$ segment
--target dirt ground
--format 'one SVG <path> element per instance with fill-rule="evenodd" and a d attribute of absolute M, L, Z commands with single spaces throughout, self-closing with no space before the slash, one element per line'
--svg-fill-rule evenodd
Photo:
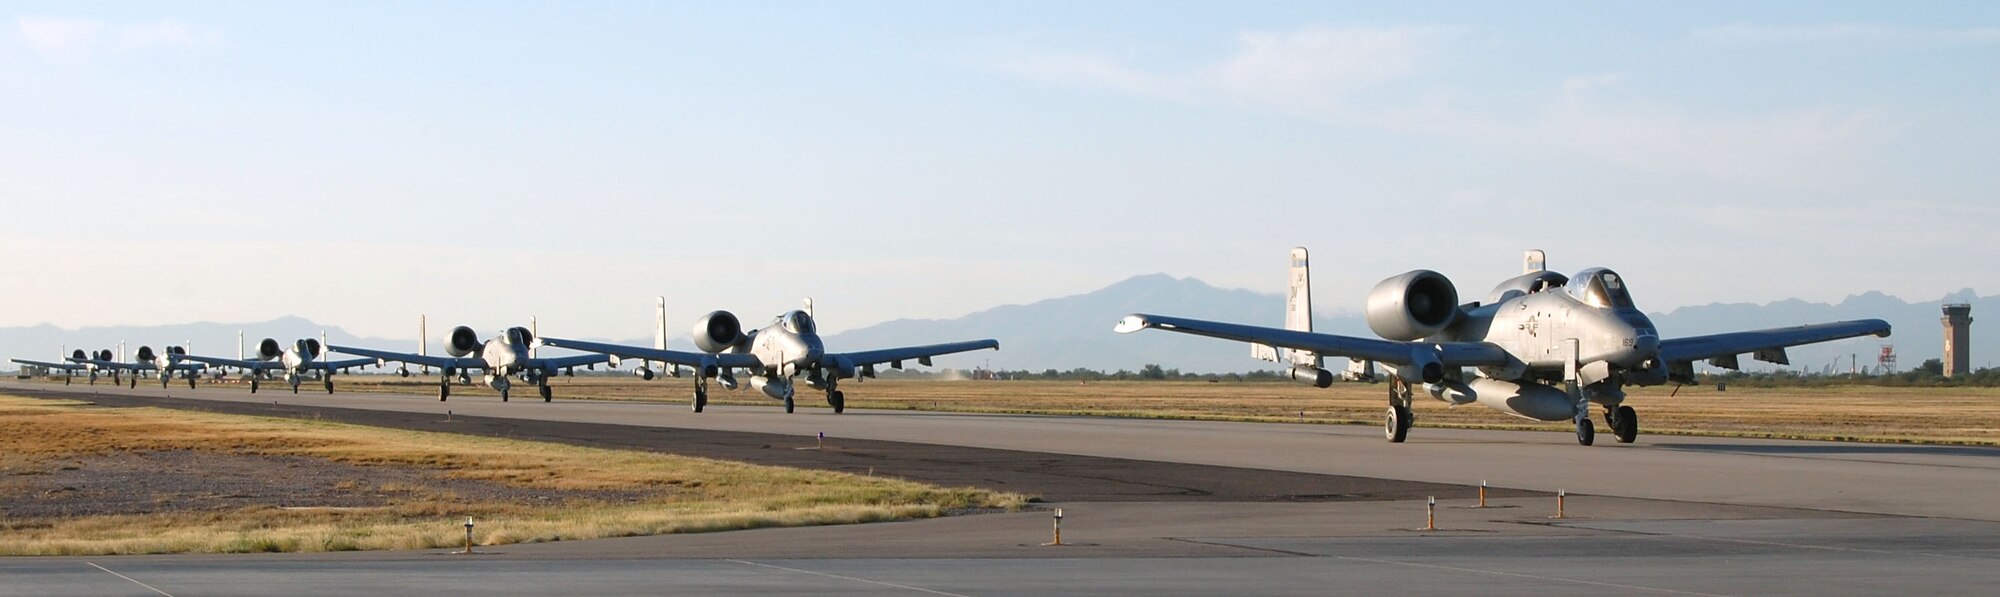
<path fill-rule="evenodd" d="M 644 491 L 552 491 L 528 489 L 481 481 L 449 478 L 425 471 L 389 466 L 358 466 L 310 458 L 185 451 L 141 451 L 79 456 L 0 476 L 0 518 L 82 517 L 86 516 L 230 510 L 259 506 L 293 509 L 326 509 L 386 506 L 413 497 L 430 499 L 558 503 L 568 500 L 639 501 Z"/>

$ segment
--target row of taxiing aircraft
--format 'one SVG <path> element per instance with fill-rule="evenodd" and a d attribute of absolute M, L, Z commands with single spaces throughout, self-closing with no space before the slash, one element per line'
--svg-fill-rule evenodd
<path fill-rule="evenodd" d="M 468 384 L 470 371 L 485 371 L 484 383 L 508 399 L 511 375 L 537 387 L 544 401 L 552 400 L 549 377 L 604 362 L 615 369 L 627 358 L 642 361 L 633 374 L 648 380 L 653 379 L 656 362 L 666 376 L 679 377 L 684 366 L 696 372 L 692 410 L 702 412 L 708 402 L 708 380 L 715 379 L 727 390 L 739 388 L 734 371 L 748 371 L 750 387 L 783 404 L 787 413 L 795 411 L 796 379 L 823 394 L 835 413 L 845 412 L 845 395 L 838 385 L 841 380 L 874 377 L 876 366 L 886 364 L 900 369 L 907 360 L 930 366 L 932 357 L 983 349 L 999 349 L 998 341 L 991 339 L 842 353 L 828 352 L 817 330 L 810 298 L 803 309 L 786 312 L 761 329 L 745 330 L 736 316 L 729 311 L 715 310 L 698 319 L 692 329 L 693 340 L 700 352 L 669 350 L 664 297 L 657 302 L 655 345 L 648 347 L 540 337 L 532 326 L 510 328 L 482 344 L 471 327 L 454 327 L 445 346 L 448 357 L 332 345 L 333 351 L 403 363 L 398 374 L 410 376 L 409 365 L 440 369 L 439 399 L 448 399 L 453 375 Z M 538 357 L 537 350 L 544 345 L 593 353 L 560 357 Z"/>
<path fill-rule="evenodd" d="M 1574 421 L 1579 444 L 1593 444 L 1592 403 L 1602 407 L 1607 424 L 1621 444 L 1635 441 L 1640 428 L 1637 413 L 1625 403 L 1624 387 L 1693 383 L 1695 361 L 1735 370 L 1740 354 L 1776 364 L 1788 364 L 1787 347 L 1868 335 L 1889 336 L 1890 325 L 1875 319 L 1665 339 L 1634 302 L 1623 278 L 1607 268 L 1589 268 L 1570 276 L 1547 270 L 1541 250 L 1527 252 L 1523 274 L 1499 283 L 1485 301 L 1460 304 L 1454 284 L 1430 269 L 1412 271 L 1380 281 L 1366 298 L 1365 320 L 1378 339 L 1313 332 L 1308 253 L 1302 246 L 1293 249 L 1284 327 L 1276 328 L 1146 314 L 1126 315 L 1113 329 L 1121 333 L 1157 329 L 1250 343 L 1254 357 L 1285 364 L 1291 378 L 1324 388 L 1338 379 L 1390 382 L 1383 433 L 1390 442 L 1403 442 L 1414 421 L 1411 408 L 1418 390 L 1453 406 L 1476 404 L 1537 421 Z M 711 378 L 730 390 L 739 387 L 734 371 L 748 371 L 750 386 L 794 411 L 795 379 L 821 392 L 836 413 L 845 412 L 840 380 L 870 378 L 880 364 L 900 368 L 906 360 L 928 365 L 934 356 L 999 347 L 993 339 L 843 353 L 827 352 L 814 324 L 811 301 L 760 329 L 746 330 L 729 311 L 714 311 L 698 319 L 692 331 L 698 352 L 668 350 L 664 297 L 659 302 L 654 346 L 644 347 L 539 337 L 532 326 L 510 328 L 482 343 L 471 327 L 454 327 L 445 346 L 449 356 L 427 355 L 421 324 L 417 353 L 329 345 L 306 338 L 285 349 L 269 338 L 261 343 L 255 359 L 206 357 L 171 348 L 162 358 L 143 346 L 137 361 L 123 364 L 108 351 L 73 354 L 66 363 L 15 361 L 59 370 L 122 373 L 158 372 L 163 385 L 177 372 L 192 381 L 203 364 L 252 372 L 254 381 L 281 370 L 296 394 L 301 379 L 313 374 L 332 392 L 331 374 L 355 367 L 400 362 L 400 375 L 411 376 L 410 365 L 441 370 L 438 398 L 447 400 L 453 378 L 470 385 L 472 371 L 484 371 L 484 383 L 508 399 L 511 377 L 537 386 L 544 401 L 552 399 L 548 378 L 604 362 L 615 369 L 624 358 L 642 361 L 633 373 L 650 381 L 656 364 L 676 378 L 686 366 L 694 371 L 693 411 L 703 411 Z M 542 345 L 591 353 L 545 359 L 536 355 Z M 322 348 L 366 358 L 335 361 L 322 360 Z M 1328 357 L 1349 359 L 1339 375 L 1324 366 Z"/>

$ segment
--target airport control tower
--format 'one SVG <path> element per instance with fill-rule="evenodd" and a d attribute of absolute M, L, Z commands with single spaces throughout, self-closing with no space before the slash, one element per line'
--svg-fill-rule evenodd
<path fill-rule="evenodd" d="M 1969 327 L 1973 320 L 1970 316 L 1971 304 L 1943 304 L 1944 351 L 1943 364 L 1943 376 L 1951 377 L 1970 372 L 1970 344 Z"/>

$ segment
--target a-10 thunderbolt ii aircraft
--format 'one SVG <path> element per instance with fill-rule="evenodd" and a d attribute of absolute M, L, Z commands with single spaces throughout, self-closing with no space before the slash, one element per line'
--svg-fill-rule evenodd
<path fill-rule="evenodd" d="M 283 346 L 274 338 L 265 338 L 259 343 L 254 359 L 245 359 L 239 331 L 238 357 L 234 359 L 185 354 L 169 354 L 170 362 L 193 361 L 213 366 L 235 368 L 249 373 L 251 394 L 260 389 L 260 380 L 269 378 L 272 371 L 282 372 L 284 380 L 295 395 L 308 374 L 314 375 L 323 382 L 325 391 L 330 395 L 334 390 L 332 376 L 336 372 L 378 363 L 377 359 L 371 358 L 340 360 L 320 360 L 325 356 L 323 334 L 322 339 L 304 338 L 296 340 L 289 346 Z"/>
<path fill-rule="evenodd" d="M 409 376 L 408 364 L 442 369 L 438 395 L 441 401 L 449 399 L 451 378 L 456 374 L 462 383 L 470 384 L 470 371 L 484 370 L 484 384 L 500 393 L 503 401 L 509 400 L 512 376 L 518 376 L 523 382 L 536 385 L 544 402 L 552 401 L 552 391 L 548 384 L 549 377 L 570 372 L 576 367 L 591 367 L 609 360 L 608 356 L 596 354 L 545 358 L 537 357 L 533 319 L 529 327 L 510 327 L 482 344 L 474 330 L 466 326 L 454 327 L 445 345 L 448 357 L 433 356 L 346 346 L 328 346 L 332 351 L 374 358 L 381 362 L 394 361 L 407 364 L 398 373 Z"/>
<path fill-rule="evenodd" d="M 1510 414 L 1543 421 L 1574 420 L 1579 444 L 1590 445 L 1595 434 L 1588 405 L 1600 404 L 1618 442 L 1632 443 L 1640 430 L 1635 410 L 1624 404 L 1623 386 L 1694 382 L 1693 361 L 1734 370 L 1742 353 L 1774 364 L 1788 364 L 1787 347 L 1868 335 L 1889 336 L 1890 324 L 1874 319 L 1667 339 L 1635 305 L 1623 278 L 1607 268 L 1590 268 L 1568 277 L 1545 269 L 1542 251 L 1528 251 L 1526 272 L 1497 286 L 1485 303 L 1460 304 L 1452 282 L 1432 270 L 1415 270 L 1382 281 L 1367 295 L 1366 322 L 1381 339 L 1312 333 L 1307 252 L 1301 246 L 1291 252 L 1292 280 L 1284 329 L 1141 314 L 1127 315 L 1114 330 L 1126 334 L 1150 328 L 1254 343 L 1253 354 L 1275 361 L 1280 348 L 1289 350 L 1292 377 L 1326 388 L 1336 376 L 1320 366 L 1323 356 L 1348 357 L 1354 364 L 1348 377 L 1365 377 L 1370 361 L 1391 369 L 1389 404 L 1384 427 L 1389 442 L 1403 442 L 1412 423 L 1413 385 L 1454 406 L 1474 403 Z"/>
<path fill-rule="evenodd" d="M 835 413 L 845 412 L 844 394 L 838 387 L 838 380 L 874 377 L 876 365 L 887 364 L 900 370 L 904 361 L 914 361 L 929 367 L 932 357 L 975 350 L 1000 348 L 997 340 L 990 339 L 844 353 L 825 352 L 812 312 L 812 300 L 806 298 L 805 309 L 786 312 L 762 329 L 744 331 L 737 316 L 720 309 L 698 319 L 693 328 L 693 341 L 701 353 L 665 349 L 666 330 L 664 297 L 659 299 L 655 345 L 651 348 L 552 338 L 541 339 L 546 345 L 668 364 L 673 375 L 678 376 L 680 365 L 695 368 L 694 412 L 702 412 L 707 402 L 707 379 L 715 378 L 728 390 L 738 386 L 729 370 L 739 368 L 751 371 L 750 385 L 770 398 L 781 400 L 787 413 L 795 411 L 793 378 L 803 376 L 805 385 L 823 392 Z M 634 373 L 650 379 L 651 369 L 643 365 Z"/>
<path fill-rule="evenodd" d="M 65 385 L 70 385 L 75 374 L 80 371 L 89 373 L 90 380 L 93 385 L 96 378 L 95 369 L 89 365 L 72 362 L 52 362 L 18 358 L 9 360 L 17 364 L 33 366 L 52 371 L 61 371 L 64 377 Z M 65 358 L 88 358 L 86 353 L 80 349 L 69 355 L 65 355 Z"/>
<path fill-rule="evenodd" d="M 140 346 L 134 355 L 134 361 L 122 361 L 123 343 L 116 354 L 108 348 L 92 353 L 80 349 L 74 351 L 66 358 L 67 364 L 46 363 L 37 361 L 14 360 L 18 363 L 63 369 L 67 372 L 83 370 L 88 372 L 90 381 L 93 385 L 102 371 L 112 376 L 114 386 L 123 382 L 125 374 L 130 374 L 130 387 L 135 387 L 141 375 L 148 372 L 157 373 L 164 387 L 178 372 L 193 388 L 197 377 L 206 366 L 198 364 L 161 363 L 162 357 L 186 353 L 186 347 L 170 346 L 164 349 L 164 354 L 156 353 L 150 346 Z"/>

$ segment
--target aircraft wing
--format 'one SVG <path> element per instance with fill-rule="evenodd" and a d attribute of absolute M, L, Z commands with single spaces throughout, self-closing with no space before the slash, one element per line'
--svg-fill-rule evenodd
<path fill-rule="evenodd" d="M 1436 361 L 1446 367 L 1485 366 L 1505 366 L 1511 359 L 1500 347 L 1486 343 L 1460 342 L 1437 343 L 1407 342 L 1326 334 L 1145 314 L 1132 314 L 1121 320 L 1113 329 L 1120 333 L 1130 333 L 1149 328 L 1313 352 L 1327 356 L 1338 356 L 1405 365 L 1417 362 L 1421 353 L 1436 357 Z"/>
<path fill-rule="evenodd" d="M 726 353 L 714 354 L 660 349 L 555 338 L 541 338 L 536 341 L 548 346 L 612 355 L 622 358 L 641 359 L 695 367 L 714 365 L 724 368 L 760 368 L 763 364 L 753 355 L 737 353 Z M 592 362 L 605 362 L 604 359 Z"/>
<path fill-rule="evenodd" d="M 822 362 L 845 360 L 844 364 L 859 367 L 885 363 L 892 363 L 908 360 L 916 360 L 929 366 L 929 357 L 985 349 L 999 350 L 999 341 L 992 339 L 980 340 L 843 353 L 828 353 L 822 357 Z"/>
<path fill-rule="evenodd" d="M 538 358 L 532 360 L 533 365 L 547 371 L 554 371 L 560 369 L 604 363 L 610 361 L 610 356 L 606 354 L 589 354 L 587 355 L 577 355 L 560 357 Z"/>
<path fill-rule="evenodd" d="M 282 364 L 270 361 L 256 361 L 194 355 L 174 355 L 170 357 L 175 361 L 193 361 L 210 365 L 240 369 L 260 372 L 267 369 L 282 369 Z"/>
<path fill-rule="evenodd" d="M 52 369 L 59 369 L 67 371 L 75 371 L 89 369 L 86 365 L 71 363 L 56 363 L 32 360 L 14 359 L 9 359 L 13 362 L 18 364 L 35 366 Z"/>
<path fill-rule="evenodd" d="M 1740 332 L 1736 332 L 1663 340 L 1659 350 L 1661 360 L 1669 363 L 1721 358 L 1731 358 L 1741 354 L 1778 350 L 1788 347 L 1869 335 L 1888 337 L 1892 328 L 1887 322 L 1879 319 L 1869 319 Z"/>
<path fill-rule="evenodd" d="M 460 357 L 432 356 L 355 347 L 329 346 L 329 350 L 363 356 L 382 361 L 393 361 L 453 370 L 480 369 L 486 368 L 486 362 L 480 359 L 468 357 Z"/>
<path fill-rule="evenodd" d="M 308 365 L 311 368 L 323 371 L 335 371 L 358 367 L 374 365 L 379 362 L 377 358 L 365 358 L 361 359 L 351 359 L 335 361 L 314 361 Z"/>

